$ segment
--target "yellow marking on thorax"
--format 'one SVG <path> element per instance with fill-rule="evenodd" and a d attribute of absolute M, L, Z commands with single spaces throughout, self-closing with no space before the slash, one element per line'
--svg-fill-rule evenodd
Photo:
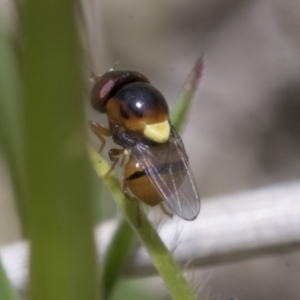
<path fill-rule="evenodd" d="M 170 134 L 170 129 L 169 120 L 166 120 L 166 121 L 159 123 L 148 125 L 146 125 L 146 126 L 143 133 L 145 137 L 146 137 L 151 140 L 158 143 L 162 143 L 166 142 L 169 138 Z"/>

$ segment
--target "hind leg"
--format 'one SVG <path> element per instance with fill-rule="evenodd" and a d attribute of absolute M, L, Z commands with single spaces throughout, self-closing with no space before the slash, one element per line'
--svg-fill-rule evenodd
<path fill-rule="evenodd" d="M 173 214 L 168 211 L 162 201 L 160 204 L 160 206 L 161 208 L 165 215 L 166 214 L 168 217 L 173 218 Z"/>

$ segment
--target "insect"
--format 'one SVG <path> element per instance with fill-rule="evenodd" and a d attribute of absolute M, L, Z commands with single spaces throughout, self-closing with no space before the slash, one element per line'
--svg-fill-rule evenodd
<path fill-rule="evenodd" d="M 109 154 L 110 158 L 113 162 L 111 170 L 115 167 L 121 155 L 127 155 L 128 159 L 124 166 L 123 190 L 125 194 L 130 194 L 150 206 L 155 206 L 165 202 L 175 214 L 186 220 L 194 220 L 200 212 L 200 200 L 183 143 L 170 121 L 168 105 L 164 97 L 150 82 L 145 76 L 140 73 L 132 71 L 110 71 L 100 76 L 94 76 L 94 84 L 91 94 L 91 102 L 94 109 L 107 115 L 109 125 L 107 129 L 95 121 L 90 121 L 90 126 L 93 131 L 102 142 L 100 153 L 105 145 L 105 137 L 112 137 L 114 142 L 121 147 L 110 149 Z"/>

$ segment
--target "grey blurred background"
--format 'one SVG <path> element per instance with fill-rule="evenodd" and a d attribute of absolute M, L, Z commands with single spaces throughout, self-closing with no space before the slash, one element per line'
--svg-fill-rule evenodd
<path fill-rule="evenodd" d="M 82 30 L 84 69 L 87 75 L 92 71 L 100 74 L 111 68 L 136 70 L 144 74 L 164 94 L 171 108 L 189 72 L 197 59 L 204 53 L 205 70 L 202 81 L 182 137 L 189 155 L 201 196 L 219 195 L 263 186 L 288 180 L 299 179 L 300 173 L 300 2 L 295 0 L 254 0 L 250 1 L 224 0 L 153 0 L 93 1 L 82 1 L 82 15 L 87 28 Z M 193 271 L 195 286 L 198 278 L 204 278 L 206 283 L 203 292 L 211 299 L 282 299 L 300 299 L 300 252 L 269 257 Z M 0 161 L 0 245 L 19 238 L 20 232 L 13 204 L 13 196 L 4 159 Z M 6 20 L 12 31 L 14 27 L 13 17 L 5 11 Z M 1 6 L 10 11 L 10 1 L 1 0 Z M 89 118 L 99 119 L 98 115 L 89 110 Z"/>

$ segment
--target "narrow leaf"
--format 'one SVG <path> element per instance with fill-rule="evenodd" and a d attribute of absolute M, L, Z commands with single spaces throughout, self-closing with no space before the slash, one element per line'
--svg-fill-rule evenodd
<path fill-rule="evenodd" d="M 29 292 L 31 300 L 79 300 L 86 299 L 93 300 L 97 298 L 96 277 L 96 262 L 92 223 L 92 207 L 88 160 L 86 154 L 82 96 L 83 92 L 80 71 L 80 60 L 73 1 L 67 0 L 57 0 L 49 1 L 29 0 L 25 2 L 24 19 L 23 88 L 22 114 L 24 139 L 26 209 L 31 245 L 30 280 Z"/>

